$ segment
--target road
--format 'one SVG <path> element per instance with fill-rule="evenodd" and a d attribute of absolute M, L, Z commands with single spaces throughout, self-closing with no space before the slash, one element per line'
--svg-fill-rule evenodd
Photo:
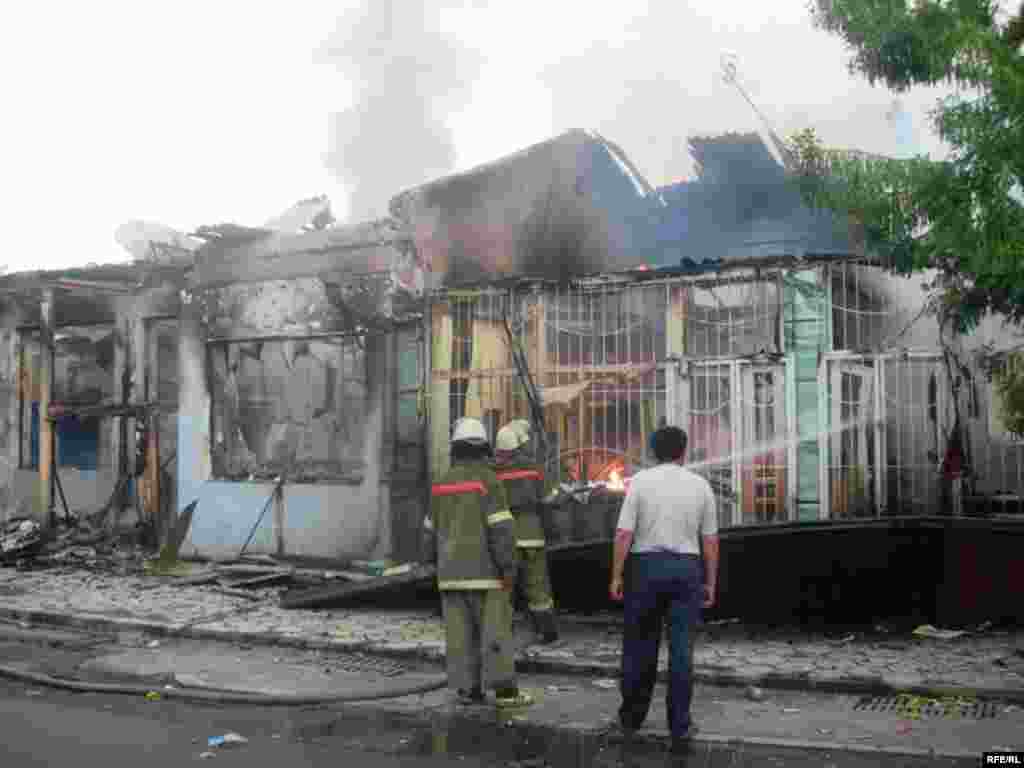
<path fill-rule="evenodd" d="M 375 716 L 373 709 L 217 706 L 173 700 L 147 701 L 139 696 L 78 694 L 0 679 L 0 766 L 109 765 L 144 765 L 148 768 L 177 767 L 200 759 L 203 752 L 213 752 L 214 765 L 266 768 L 349 765 L 370 768 L 472 768 L 497 765 L 506 768 L 609 768 L 623 766 L 642 768 L 670 765 L 706 768 L 752 766 L 803 768 L 927 768 L 976 764 L 976 761 L 954 761 L 759 747 L 701 744 L 687 757 L 667 759 L 661 748 L 642 745 L 626 750 L 575 733 L 554 742 L 538 740 L 538 734 L 494 724 L 465 727 L 443 732 L 409 722 Z M 30 659 L 37 667 L 59 676 L 72 675 L 76 664 L 97 649 L 71 649 L 0 639 L 0 664 Z M 242 734 L 249 742 L 232 749 L 209 749 L 207 738 L 230 732 Z"/>
<path fill-rule="evenodd" d="M 216 708 L 170 701 L 147 702 L 136 697 L 71 694 L 3 682 L 0 686 L 0 762 L 5 767 L 76 765 L 144 765 L 148 768 L 176 768 L 201 758 L 201 752 L 214 751 L 215 765 L 266 768 L 286 766 L 366 766 L 370 768 L 398 768 L 404 766 L 447 768 L 494 765 L 485 757 L 461 759 L 457 756 L 420 756 L 409 752 L 415 733 L 395 727 L 370 728 L 365 720 L 342 720 L 326 736 L 316 734 L 326 715 L 309 710 L 297 712 L 246 707 Z M 231 749 L 208 750 L 207 738 L 233 731 L 245 736 L 250 742 Z"/>
<path fill-rule="evenodd" d="M 479 738 L 481 734 L 463 733 L 442 735 L 398 723 L 368 721 L 363 717 L 342 717 L 339 712 L 242 707 L 211 707 L 175 701 L 147 702 L 136 697 L 74 694 L 5 682 L 0 683 L 0 762 L 5 767 L 72 765 L 144 765 L 148 768 L 178 768 L 209 751 L 206 738 L 234 731 L 248 738 L 248 743 L 229 750 L 214 750 L 216 765 L 261 768 L 350 765 L 373 768 L 473 768 L 486 766 L 574 768 L 649 767 L 671 765 L 711 768 L 718 766 L 783 766 L 795 768 L 875 768 L 880 765 L 907 768 L 955 764 L 942 761 L 831 754 L 770 748 L 698 747 L 689 757 L 669 759 L 658 749 L 636 749 L 624 752 L 620 747 L 599 748 L 581 741 L 538 753 L 518 738 Z M 447 754 L 428 754 L 446 746 Z"/>

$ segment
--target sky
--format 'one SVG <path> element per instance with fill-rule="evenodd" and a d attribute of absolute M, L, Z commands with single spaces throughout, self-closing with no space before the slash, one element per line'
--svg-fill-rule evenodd
<path fill-rule="evenodd" d="M 735 52 L 740 80 L 780 136 L 811 126 L 828 145 L 894 154 L 911 150 L 941 156 L 944 150 L 929 127 L 927 113 L 941 92 L 920 89 L 900 97 L 912 129 L 901 143 L 891 118 L 895 95 L 849 75 L 841 41 L 812 28 L 804 0 L 597 3 L 529 0 L 438 2 L 397 0 L 267 3 L 179 0 L 173 3 L 57 0 L 48 4 L 18 3 L 5 10 L 0 36 L 0 93 L 5 101 L 0 129 L 0 202 L 7 231 L 0 266 L 16 271 L 128 260 L 112 233 L 128 220 L 154 221 L 184 232 L 225 221 L 256 227 L 301 199 L 326 193 L 340 221 L 384 215 L 388 198 L 408 187 L 486 162 L 575 127 L 594 129 L 621 145 L 652 184 L 667 184 L 692 175 L 687 137 L 759 128 L 755 113 L 721 75 L 721 54 Z"/>

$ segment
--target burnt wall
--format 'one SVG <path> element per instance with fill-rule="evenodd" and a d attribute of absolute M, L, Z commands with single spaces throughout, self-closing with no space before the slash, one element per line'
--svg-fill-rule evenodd
<path fill-rule="evenodd" d="M 436 285 L 463 285 L 511 275 L 563 280 L 570 277 L 635 267 L 651 256 L 635 241 L 634 226 L 646 233 L 652 203 L 645 199 L 641 183 L 607 144 L 581 131 L 574 131 L 491 164 L 402 194 L 392 202 L 392 210 L 412 232 L 421 262 L 429 266 Z"/>
<path fill-rule="evenodd" d="M 88 287 L 55 292 L 54 310 L 56 337 L 52 386 L 53 401 L 71 407 L 143 401 L 147 368 L 144 327 L 151 316 L 176 316 L 179 304 L 176 285 L 160 280 L 158 284 L 134 294 L 114 293 Z M 45 521 L 50 517 L 38 507 L 42 501 L 38 461 L 40 438 L 38 404 L 42 395 L 40 373 L 41 350 L 38 332 L 27 327 L 40 323 L 39 302 L 35 288 L 11 299 L 0 325 L 0 451 L 4 463 L 0 470 L 0 500 L 5 515 L 32 514 Z M 55 422 L 57 470 L 72 515 L 90 514 L 105 504 L 110 497 L 121 469 L 122 444 L 127 458 L 134 452 L 134 430 L 117 418 L 66 414 Z M 133 526 L 137 519 L 133 499 L 129 499 L 114 521 Z M 58 494 L 54 508 L 58 517 L 64 516 L 64 506 Z M 18 360 L 18 337 L 24 341 L 26 350 L 23 361 Z M 19 382 L 26 402 L 19 403 Z"/>
<path fill-rule="evenodd" d="M 197 324 L 182 339 L 183 359 L 194 373 L 202 372 L 200 391 L 182 393 L 181 446 L 203 443 L 208 459 L 179 493 L 181 505 L 197 497 L 200 501 L 189 544 L 200 554 L 216 556 L 238 549 L 271 493 L 276 476 L 285 477 L 283 499 L 256 529 L 249 551 L 337 560 L 395 556 L 408 521 L 419 515 L 403 498 L 392 513 L 393 478 L 406 482 L 410 474 L 397 464 L 399 421 L 407 432 L 420 428 L 395 412 L 402 402 L 397 374 L 398 354 L 395 336 L 409 323 L 392 302 L 395 292 L 389 276 L 325 273 L 319 276 L 203 287 L 193 291 Z M 412 394 L 413 420 L 418 419 Z"/>
<path fill-rule="evenodd" d="M 15 512 L 18 502 L 14 487 L 18 458 L 18 375 L 16 353 L 16 337 L 13 318 L 5 318 L 0 333 L 0 510 L 4 510 L 0 515 L 0 519 Z"/>

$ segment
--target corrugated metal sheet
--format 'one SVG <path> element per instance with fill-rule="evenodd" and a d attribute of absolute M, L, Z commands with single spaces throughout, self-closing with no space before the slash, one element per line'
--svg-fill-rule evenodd
<path fill-rule="evenodd" d="M 854 253 L 847 228 L 829 212 L 812 210 L 803 204 L 797 191 L 789 183 L 756 134 L 732 135 L 691 142 L 700 173 L 696 180 L 667 186 L 656 190 L 666 202 L 659 238 L 660 254 L 658 262 L 662 267 L 674 264 L 709 265 L 721 262 L 799 257 L 842 257 Z"/>
<path fill-rule="evenodd" d="M 479 282 L 512 275 L 553 279 L 645 267 L 660 269 L 714 269 L 724 262 L 754 259 L 845 256 L 853 252 L 846 232 L 829 213 L 808 210 L 756 134 L 732 134 L 690 142 L 700 173 L 696 180 L 653 189 L 618 146 L 593 132 L 575 130 L 478 168 L 401 193 L 392 200 L 391 211 L 414 231 L 418 250 L 444 285 Z"/>

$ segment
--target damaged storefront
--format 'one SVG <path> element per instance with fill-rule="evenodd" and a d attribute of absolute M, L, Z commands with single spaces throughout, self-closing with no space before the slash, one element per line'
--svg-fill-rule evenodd
<path fill-rule="evenodd" d="M 245 552 L 333 560 L 415 557 L 418 540 L 410 533 L 422 516 L 421 480 L 426 466 L 417 394 L 422 374 L 422 278 L 407 240 L 385 221 L 352 229 L 330 229 L 285 237 L 264 232 L 211 230 L 198 255 L 195 277 L 183 304 L 182 381 L 180 439 L 192 449 L 179 477 L 180 494 L 200 499 L 187 547 L 215 557 Z"/>
<path fill-rule="evenodd" d="M 181 510 L 196 502 L 179 554 L 228 559 L 246 553 L 336 561 L 417 556 L 426 460 L 420 396 L 424 374 L 422 272 L 407 239 L 388 221 L 347 228 L 325 227 L 302 231 L 222 226 L 201 228 L 191 248 L 172 247 L 123 265 L 4 276 L 1 368 L 5 415 L 2 484 L 4 519 L 31 518 L 49 528 L 88 522 L 94 529 L 134 530 L 153 547 L 169 544 Z"/>
<path fill-rule="evenodd" d="M 163 536 L 175 507 L 177 380 L 176 324 L 180 270 L 152 264 L 130 264 L 4 276 L 1 289 L 3 347 L 0 356 L 4 416 L 1 491 L 6 518 L 32 518 L 47 525 L 85 521 L 95 525 L 131 526 L 155 545 Z"/>
<path fill-rule="evenodd" d="M 998 404 L 992 384 L 970 353 L 968 340 L 953 374 L 919 280 L 897 278 L 861 254 L 853 235 L 828 216 L 805 209 L 756 136 L 732 136 L 691 142 L 702 173 L 697 180 L 652 190 L 613 143 L 587 132 L 571 132 L 494 163 L 405 192 L 392 202 L 393 215 L 404 219 L 431 270 L 429 418 L 431 470 L 436 478 L 447 465 L 447 435 L 456 418 L 480 417 L 492 434 L 510 419 L 531 417 L 523 379 L 511 350 L 520 345 L 541 399 L 550 473 L 588 499 L 574 514 L 598 518 L 563 522 L 554 537 L 563 541 L 609 540 L 615 517 L 593 495 L 622 494 L 631 474 L 652 463 L 648 436 L 660 424 L 678 424 L 689 432 L 689 463 L 710 480 L 719 499 L 720 526 L 730 528 L 944 513 L 996 496 L 1019 498 L 1024 491 L 1022 446 L 990 429 Z M 971 483 L 956 483 L 968 474 L 944 472 L 958 412 L 965 436 Z M 1008 340 L 993 320 L 990 342 Z"/>
<path fill-rule="evenodd" d="M 955 416 L 948 372 L 929 317 L 898 340 L 916 334 L 919 345 L 895 346 L 895 338 L 920 312 L 923 296 L 911 304 L 877 268 L 853 264 L 825 264 L 806 270 L 740 268 L 701 278 L 659 277 L 650 271 L 559 286 L 538 281 L 506 289 L 457 289 L 439 293 L 432 304 L 431 465 L 436 474 L 445 468 L 449 425 L 462 416 L 480 417 L 492 432 L 513 418 L 530 418 L 529 406 L 503 323 L 508 317 L 513 338 L 521 340 L 542 400 L 547 441 L 558 460 L 549 466 L 563 484 L 587 483 L 621 491 L 632 474 L 654 462 L 647 439 L 656 426 L 678 423 L 689 433 L 688 462 L 711 481 L 718 495 L 721 527 L 865 517 L 934 514 L 945 506 L 942 464 Z M 976 494 L 985 495 L 1024 493 L 1019 445 L 990 433 L 990 409 L 998 407 L 991 382 L 976 368 L 961 393 Z"/>

